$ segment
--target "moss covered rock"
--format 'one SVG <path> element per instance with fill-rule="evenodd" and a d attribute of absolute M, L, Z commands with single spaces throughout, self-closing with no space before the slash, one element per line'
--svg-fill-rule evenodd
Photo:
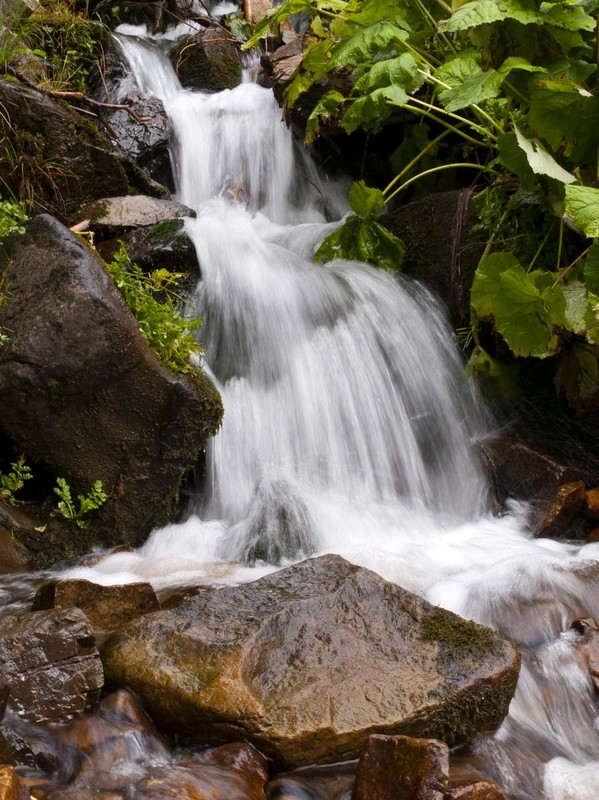
<path fill-rule="evenodd" d="M 130 685 L 141 696 L 156 722 L 202 743 L 247 739 L 283 765 L 294 766 L 355 758 L 369 734 L 398 734 L 441 739 L 451 746 L 472 738 L 480 730 L 497 726 L 506 715 L 519 673 L 519 655 L 514 645 L 495 632 L 439 609 L 373 573 L 332 555 L 306 561 L 244 586 L 206 591 L 172 610 L 148 615 L 117 634 L 107 645 L 103 655 L 108 681 Z"/>
<path fill-rule="evenodd" d="M 173 63 L 183 87 L 205 91 L 216 91 L 233 88 L 241 83 L 242 69 L 238 43 L 224 27 L 214 24 L 201 33 L 183 40 L 173 54 Z"/>

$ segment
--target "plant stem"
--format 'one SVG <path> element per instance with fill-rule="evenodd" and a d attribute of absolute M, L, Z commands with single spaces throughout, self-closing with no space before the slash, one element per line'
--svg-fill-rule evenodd
<path fill-rule="evenodd" d="M 451 132 L 452 128 L 448 128 L 436 137 L 435 139 L 430 142 L 401 170 L 383 190 L 385 196 L 394 185 L 428 152 L 442 139 Z"/>
<path fill-rule="evenodd" d="M 478 169 L 476 170 L 487 172 L 494 175 L 499 175 L 489 167 L 465 162 L 455 162 L 457 163 L 446 164 L 437 166 L 424 171 L 409 179 L 387 198 L 387 202 L 394 198 L 398 193 L 417 180 L 428 175 L 436 173 L 441 171 L 460 167 L 461 168 Z"/>
<path fill-rule="evenodd" d="M 412 96 L 409 102 L 413 102 L 427 109 L 456 120 L 461 123 L 465 124 L 494 141 L 497 141 L 497 136 L 487 129 L 468 119 L 435 105 Z M 408 104 L 402 106 L 413 110 Z"/>
<path fill-rule="evenodd" d="M 555 288 L 557 285 L 565 276 L 581 259 L 587 255 L 593 245 L 590 245 L 581 253 L 566 267 L 562 271 L 558 276 L 552 285 L 551 289 Z"/>

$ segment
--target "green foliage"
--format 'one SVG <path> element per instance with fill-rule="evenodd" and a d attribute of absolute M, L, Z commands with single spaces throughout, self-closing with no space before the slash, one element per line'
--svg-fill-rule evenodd
<path fill-rule="evenodd" d="M 405 249 L 402 242 L 377 221 L 370 219 L 362 219 L 357 216 L 350 216 L 341 227 L 325 238 L 316 254 L 316 258 L 320 260 L 330 260 L 338 258 L 354 259 L 367 262 L 373 265 L 391 272 L 399 271 L 403 260 Z"/>
<path fill-rule="evenodd" d="M 82 519 L 92 511 L 100 508 L 108 498 L 103 489 L 102 481 L 95 481 L 89 492 L 85 495 L 77 495 L 78 506 L 72 498 L 71 490 L 65 479 L 59 477 L 54 492 L 59 496 L 58 508 L 63 517 L 68 520 L 74 521 L 78 527 L 83 528 L 89 524 L 88 520 Z"/>
<path fill-rule="evenodd" d="M 24 464 L 24 458 L 22 455 L 18 460 L 10 465 L 10 471 L 7 473 L 0 473 L 0 498 L 7 501 L 13 505 L 17 502 L 15 498 L 16 492 L 23 488 L 25 481 L 29 480 L 32 476 L 31 469 Z"/>
<path fill-rule="evenodd" d="M 0 199 L 0 245 L 4 241 L 6 237 L 12 233 L 17 233 L 22 234 L 26 232 L 23 223 L 27 221 L 27 215 L 23 209 L 23 204 L 12 200 L 6 200 Z"/>
<path fill-rule="evenodd" d="M 158 270 L 148 274 L 144 273 L 138 265 L 132 263 L 123 244 L 120 248 L 113 260 L 107 267 L 116 285 L 128 306 L 137 319 L 142 334 L 150 347 L 165 366 L 177 372 L 188 373 L 194 369 L 190 360 L 192 356 L 201 354 L 201 347 L 192 334 L 202 323 L 202 318 L 186 319 L 176 306 L 182 299 L 177 291 L 178 280 L 184 276 L 179 273 L 172 273 L 165 269 Z"/>
<path fill-rule="evenodd" d="M 374 225 L 382 207 L 419 180 L 423 185 L 444 169 L 478 170 L 476 203 L 488 241 L 472 287 L 472 336 L 480 356 L 479 322 L 490 323 L 516 357 L 564 358 L 563 381 L 556 381 L 571 402 L 588 403 L 594 394 L 599 402 L 595 347 L 599 342 L 599 244 L 587 240 L 599 240 L 599 189 L 597 185 L 597 131 L 599 127 L 599 89 L 596 56 L 597 0 L 543 2 L 539 0 L 478 0 L 448 4 L 440 0 L 288 0 L 257 27 L 251 45 L 301 9 L 310 22 L 302 60 L 286 90 L 285 99 L 289 109 L 318 81 L 328 78 L 333 88 L 318 102 L 308 120 L 306 142 L 313 142 L 322 124 L 338 126 L 349 134 L 359 128 L 376 132 L 401 109 L 414 118 L 391 160 L 397 174 L 386 187 L 369 196 L 368 187 L 353 184 L 352 216 L 322 244 L 318 256 L 328 258 L 348 255 L 388 265 L 390 245 Z M 442 139 L 458 154 L 456 143 L 462 142 L 462 156 L 441 162 L 435 155 Z"/>

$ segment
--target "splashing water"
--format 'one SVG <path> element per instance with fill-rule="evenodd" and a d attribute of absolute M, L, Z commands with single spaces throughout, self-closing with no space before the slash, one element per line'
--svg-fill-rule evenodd
<path fill-rule="evenodd" d="M 578 616 L 599 615 L 599 545 L 576 546 L 529 538 L 519 510 L 498 519 L 489 514 L 486 480 L 471 444 L 486 429 L 473 392 L 464 382 L 461 363 L 441 309 L 425 289 L 359 263 L 340 261 L 317 267 L 308 258 L 345 212 L 343 188 L 323 178 L 293 139 L 270 92 L 249 82 L 217 94 L 183 91 L 161 47 L 140 38 L 141 31 L 129 29 L 120 40 L 141 89 L 163 100 L 174 129 L 173 158 L 180 200 L 198 211 L 186 228 L 196 247 L 203 275 L 189 309 L 207 318 L 202 334 L 207 366 L 224 398 L 224 428 L 210 445 L 207 486 L 187 522 L 157 530 L 137 552 L 112 554 L 90 569 L 71 570 L 68 574 L 107 583 L 146 579 L 159 588 L 203 582 L 232 583 L 255 579 L 280 565 L 315 553 L 336 552 L 455 612 L 494 627 L 525 643 L 522 675 L 510 715 L 498 733 L 476 744 L 477 757 L 510 797 L 553 800 L 594 800 L 599 794 L 599 741 L 592 684 L 577 660 L 578 634 L 563 633 Z"/>

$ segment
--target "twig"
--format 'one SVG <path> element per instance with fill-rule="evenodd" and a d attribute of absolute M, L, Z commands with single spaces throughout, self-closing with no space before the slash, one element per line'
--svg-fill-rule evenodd
<path fill-rule="evenodd" d="M 587 254 L 593 245 L 592 245 L 587 248 L 574 259 L 570 264 L 566 266 L 558 276 L 554 282 L 551 286 L 551 289 L 554 289 L 557 285 L 574 266 Z"/>

